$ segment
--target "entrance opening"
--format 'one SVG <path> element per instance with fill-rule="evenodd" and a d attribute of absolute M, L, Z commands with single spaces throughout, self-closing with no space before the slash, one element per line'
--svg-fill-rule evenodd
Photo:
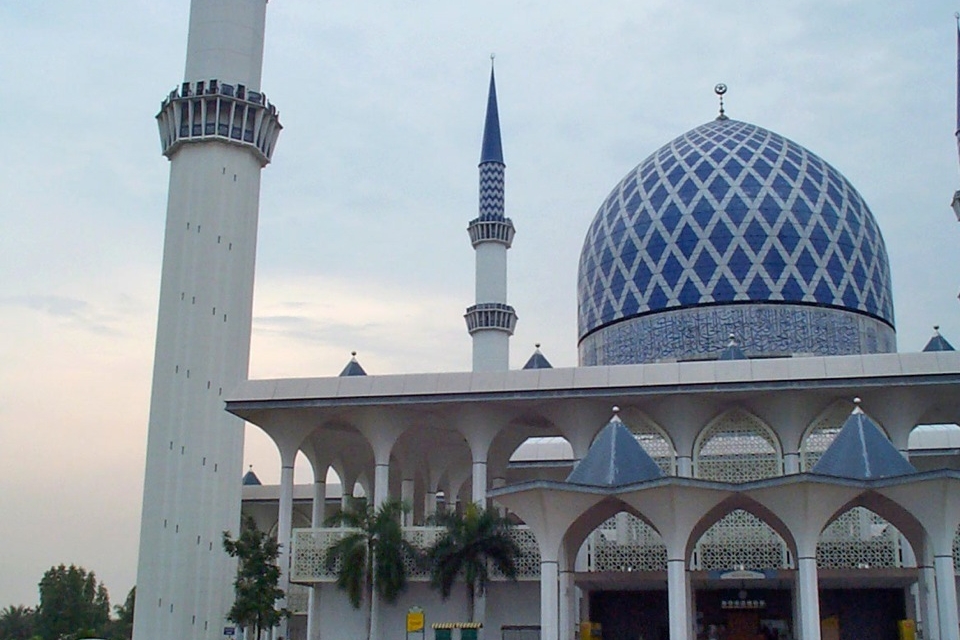
<path fill-rule="evenodd" d="M 905 617 L 905 593 L 903 589 L 826 589 L 820 591 L 820 609 L 823 633 L 822 640 L 856 640 L 867 638 L 874 640 L 897 640 L 899 636 L 897 622 Z"/>
<path fill-rule="evenodd" d="M 602 638 L 614 640 L 669 640 L 669 626 L 667 593 L 661 590 L 653 591 L 641 591 L 597 591 L 590 594 L 589 606 L 590 620 L 601 624 Z"/>
<path fill-rule="evenodd" d="M 706 640 L 782 640 L 792 637 L 792 594 L 791 590 L 747 588 L 739 588 L 698 591 L 696 597 L 697 616 L 698 620 L 697 637 Z"/>

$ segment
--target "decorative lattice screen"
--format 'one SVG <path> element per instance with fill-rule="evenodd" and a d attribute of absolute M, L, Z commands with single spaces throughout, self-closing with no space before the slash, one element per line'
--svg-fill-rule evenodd
<path fill-rule="evenodd" d="M 588 571 L 665 571 L 667 565 L 666 548 L 659 534 L 645 522 L 628 513 L 622 513 L 609 519 L 600 525 L 589 538 L 588 553 Z"/>
<path fill-rule="evenodd" d="M 338 528 L 323 528 L 321 529 L 295 529 L 293 533 L 293 553 L 291 575 L 291 581 L 307 583 L 316 582 L 334 582 L 340 568 L 339 563 L 329 570 L 325 567 L 325 555 L 327 549 L 353 530 Z M 518 579 L 538 579 L 540 574 L 540 559 L 538 543 L 532 533 L 525 527 L 515 527 L 511 532 L 521 551 L 517 559 Z M 405 527 L 404 536 L 418 549 L 426 551 L 445 530 L 439 527 Z M 408 579 L 415 581 L 429 581 L 429 567 L 408 560 L 406 564 Z M 494 572 L 494 579 L 504 579 L 500 575 Z"/>
<path fill-rule="evenodd" d="M 694 460 L 696 477 L 724 482 L 739 483 L 782 475 L 782 457 L 774 433 L 756 417 L 740 409 L 732 409 L 716 419 L 701 436 Z"/>
<path fill-rule="evenodd" d="M 675 475 L 675 452 L 671 443 L 658 426 L 645 415 L 637 411 L 628 410 L 621 417 L 625 424 L 634 435 L 638 442 L 652 459 L 657 463 L 664 475 Z"/>
<path fill-rule="evenodd" d="M 878 515 L 863 507 L 856 507 L 842 514 L 823 531 L 817 545 L 817 563 L 819 568 L 837 568 L 854 569 L 899 567 L 903 565 L 900 549 L 900 533 L 895 527 Z"/>
<path fill-rule="evenodd" d="M 743 568 L 747 569 L 792 568 L 792 563 L 786 545 L 780 535 L 759 518 L 744 510 L 737 509 L 715 523 L 702 535 L 696 546 L 692 566 L 693 570 L 733 570 Z"/>
<path fill-rule="evenodd" d="M 852 409 L 851 405 L 839 401 L 826 409 L 810 426 L 802 443 L 800 459 L 801 471 L 808 471 L 813 468 L 824 452 L 834 440 L 848 417 Z"/>
<path fill-rule="evenodd" d="M 953 547 L 953 555 L 955 571 L 960 571 L 960 527 L 958 530 L 954 538 Z"/>

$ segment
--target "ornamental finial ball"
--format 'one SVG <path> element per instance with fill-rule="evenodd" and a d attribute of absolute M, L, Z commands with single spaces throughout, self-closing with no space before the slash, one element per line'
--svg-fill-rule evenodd
<path fill-rule="evenodd" d="M 859 397 L 855 397 L 853 400 L 855 405 L 858 407 L 860 406 L 861 402 L 861 398 Z"/>
<path fill-rule="evenodd" d="M 357 353 L 356 351 L 351 351 L 351 355 L 352 357 L 356 357 Z"/>
<path fill-rule="evenodd" d="M 619 406 L 616 406 L 616 405 L 612 407 L 612 411 L 616 416 L 620 411 L 620 410 Z"/>

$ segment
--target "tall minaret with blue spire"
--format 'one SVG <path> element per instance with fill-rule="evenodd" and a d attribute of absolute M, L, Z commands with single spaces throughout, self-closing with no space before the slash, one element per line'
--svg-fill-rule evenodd
<path fill-rule="evenodd" d="M 511 246 L 515 231 L 512 221 L 504 215 L 504 186 L 505 166 L 503 158 L 494 73 L 491 55 L 491 71 L 488 99 L 479 170 L 479 215 L 468 224 L 468 231 L 476 255 L 475 304 L 467 308 L 465 316 L 468 330 L 473 342 L 473 371 L 506 371 L 509 367 L 509 340 L 514 331 L 517 319 L 515 311 L 507 302 L 507 251 Z"/>

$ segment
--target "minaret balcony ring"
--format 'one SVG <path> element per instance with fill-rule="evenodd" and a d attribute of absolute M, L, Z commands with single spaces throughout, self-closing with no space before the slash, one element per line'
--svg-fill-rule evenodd
<path fill-rule="evenodd" d="M 254 152 L 263 166 L 269 163 L 282 126 L 279 121 L 279 112 L 263 93 L 249 90 L 242 84 L 232 85 L 214 79 L 208 81 L 186 82 L 179 88 L 171 92 L 163 102 L 157 117 L 163 154 L 170 159 L 184 143 L 217 140 L 249 148 Z"/>
<path fill-rule="evenodd" d="M 471 242 L 474 247 L 481 243 L 488 242 L 497 242 L 505 245 L 510 249 L 515 233 L 515 229 L 510 218 L 496 217 L 498 218 L 486 218 L 480 217 L 471 221 L 468 226 L 468 231 L 470 236 Z"/>
<path fill-rule="evenodd" d="M 499 330 L 512 335 L 515 329 L 517 318 L 517 314 L 512 306 L 501 303 L 479 303 L 467 308 L 465 318 L 469 334 L 483 330 Z"/>

